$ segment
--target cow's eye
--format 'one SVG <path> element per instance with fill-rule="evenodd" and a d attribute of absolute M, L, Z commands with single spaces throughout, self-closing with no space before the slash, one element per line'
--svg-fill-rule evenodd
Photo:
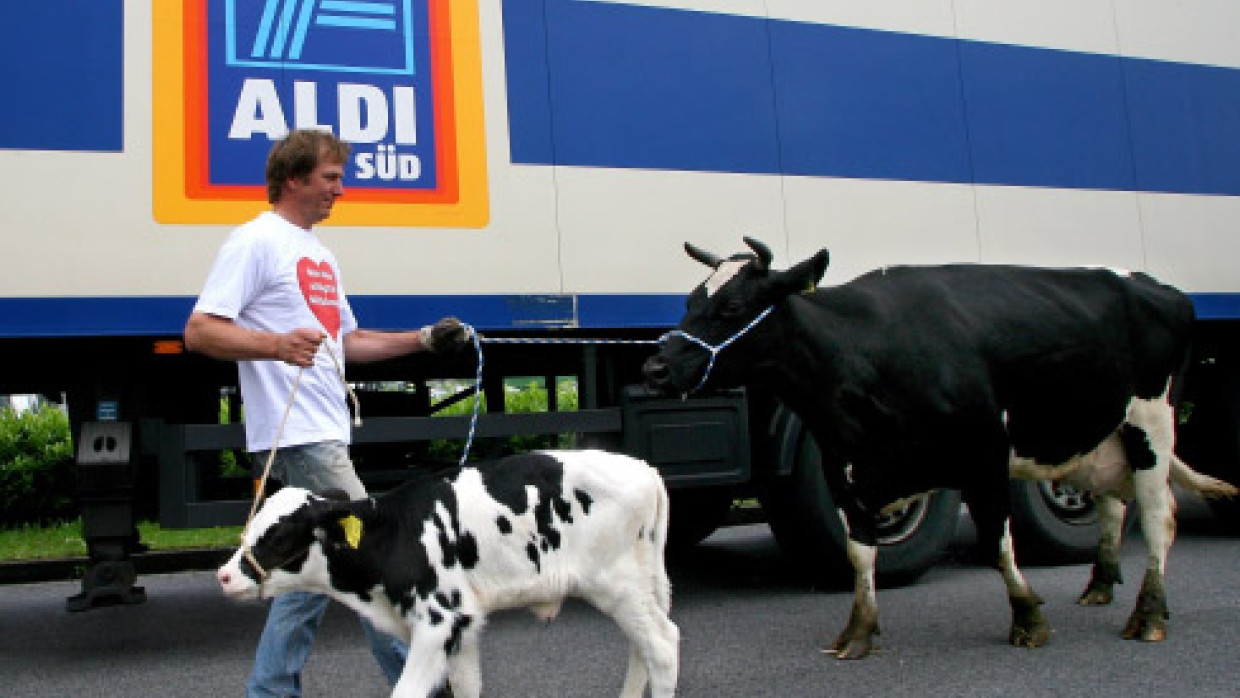
<path fill-rule="evenodd" d="M 731 319 L 742 315 L 745 309 L 743 302 L 739 300 L 729 300 L 723 304 L 720 310 L 720 313 L 722 317 Z"/>

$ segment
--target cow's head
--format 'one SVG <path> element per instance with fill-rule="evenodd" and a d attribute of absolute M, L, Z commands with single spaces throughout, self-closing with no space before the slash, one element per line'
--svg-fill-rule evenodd
<path fill-rule="evenodd" d="M 689 256 L 715 271 L 689 295 L 685 314 L 677 328 L 667 339 L 658 354 L 648 360 L 643 369 L 649 387 L 662 393 L 684 395 L 702 387 L 731 387 L 742 384 L 746 377 L 745 368 L 753 364 L 765 333 L 759 318 L 792 294 L 814 287 L 825 272 L 830 257 L 825 249 L 787 270 L 779 271 L 769 268 L 773 257 L 769 247 L 747 236 L 744 240 L 753 253 L 740 253 L 724 260 L 687 242 L 684 247 Z"/>
<path fill-rule="evenodd" d="M 245 531 L 241 546 L 217 572 L 217 579 L 226 595 L 236 598 L 270 597 L 290 591 L 322 588 L 327 582 L 326 562 L 322 547 L 327 522 L 346 516 L 345 501 L 320 497 L 297 487 L 284 487 L 266 500 Z"/>

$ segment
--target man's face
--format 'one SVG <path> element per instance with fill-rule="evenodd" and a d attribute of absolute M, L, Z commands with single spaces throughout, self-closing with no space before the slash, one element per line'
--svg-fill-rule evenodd
<path fill-rule="evenodd" d="M 343 164 L 321 159 L 317 167 L 304 178 L 289 179 L 288 191 L 294 198 L 300 220 L 296 222 L 307 228 L 324 220 L 330 216 L 335 200 L 343 194 Z"/>

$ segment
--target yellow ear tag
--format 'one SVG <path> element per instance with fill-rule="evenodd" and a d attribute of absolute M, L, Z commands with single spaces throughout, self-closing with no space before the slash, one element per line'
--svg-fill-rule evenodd
<path fill-rule="evenodd" d="M 346 540 L 351 547 L 355 549 L 359 547 L 360 542 L 363 532 L 363 526 L 362 522 L 357 516 L 350 514 L 340 519 L 340 523 L 344 531 Z"/>

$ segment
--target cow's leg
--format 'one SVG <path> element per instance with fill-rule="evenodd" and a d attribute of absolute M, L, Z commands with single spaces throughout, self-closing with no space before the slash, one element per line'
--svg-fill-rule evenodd
<path fill-rule="evenodd" d="M 1125 639 L 1139 639 L 1153 642 L 1165 640 L 1166 635 L 1166 621 L 1169 616 L 1163 583 L 1167 553 L 1174 538 L 1176 529 L 1173 496 L 1164 474 L 1150 473 L 1148 477 L 1141 477 L 1142 473 L 1137 473 L 1138 500 L 1140 504 L 1142 532 L 1147 542 L 1148 554 L 1147 567 L 1136 605 L 1122 634 Z M 1140 494 L 1142 488 L 1147 488 L 1151 491 L 1144 495 Z"/>
<path fill-rule="evenodd" d="M 1010 506 L 1008 496 L 1008 485 L 1006 481 L 998 489 L 992 488 L 984 491 L 964 493 L 977 531 L 979 551 L 987 562 L 1000 570 L 1006 587 L 1012 614 L 1009 641 L 1012 645 L 1033 648 L 1043 646 L 1049 641 L 1050 627 L 1040 608 L 1043 602 L 1033 590 L 1017 567 L 1010 529 Z"/>
<path fill-rule="evenodd" d="M 1122 633 L 1123 638 L 1149 641 L 1165 640 L 1168 614 L 1163 581 L 1167 554 L 1175 536 L 1174 499 L 1168 480 L 1171 454 L 1174 443 L 1174 409 L 1164 401 L 1149 401 L 1135 400 L 1129 409 L 1128 422 L 1120 428 L 1120 435 L 1128 461 L 1133 470 L 1135 496 L 1140 508 L 1140 521 L 1148 552 L 1146 571 L 1136 605 Z"/>
<path fill-rule="evenodd" d="M 1049 623 L 1041 611 L 1042 600 L 1033 590 L 1017 567 L 1009 522 L 1005 521 L 1000 547 L 999 559 L 1001 572 L 1007 589 L 1012 613 L 1012 622 L 1009 638 L 1011 645 L 1033 648 L 1044 646 L 1049 640 L 1050 632 Z"/>
<path fill-rule="evenodd" d="M 1110 495 L 1098 495 L 1095 499 L 1095 506 L 1099 516 L 1101 533 L 1097 556 L 1088 585 L 1077 602 L 1082 605 L 1106 605 L 1113 601 L 1115 584 L 1122 583 L 1120 563 L 1120 552 L 1126 508 L 1125 504 L 1120 498 Z"/>
<path fill-rule="evenodd" d="M 850 518 L 842 511 L 840 515 L 848 532 L 847 553 L 855 573 L 855 587 L 853 603 L 848 624 L 833 643 L 831 651 L 839 659 L 860 659 L 869 654 L 873 647 L 873 635 L 879 634 L 875 576 L 877 553 L 876 536 L 873 532 L 874 525 L 872 521 L 858 521 L 856 517 L 852 517 L 853 525 L 849 525 Z"/>

